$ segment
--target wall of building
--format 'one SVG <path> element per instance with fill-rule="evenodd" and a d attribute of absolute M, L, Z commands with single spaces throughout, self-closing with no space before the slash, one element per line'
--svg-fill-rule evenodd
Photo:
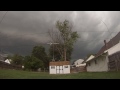
<path fill-rule="evenodd" d="M 72 73 L 85 72 L 86 72 L 86 66 L 81 66 L 79 67 L 75 67 L 70 69 L 71 74 Z"/>
<path fill-rule="evenodd" d="M 70 65 L 64 65 L 62 66 L 49 66 L 49 73 L 52 74 L 66 74 L 70 73 Z"/>
<path fill-rule="evenodd" d="M 49 73 L 52 74 L 56 74 L 56 66 L 49 66 Z"/>
<path fill-rule="evenodd" d="M 96 63 L 95 65 L 95 60 L 91 61 L 90 62 L 90 67 L 88 63 L 87 66 L 87 72 L 97 72 L 108 71 L 108 56 L 104 56 L 103 58 L 96 58 Z"/>
<path fill-rule="evenodd" d="M 70 72 L 70 65 L 63 65 L 63 73 L 65 74 L 69 74 Z"/>
<path fill-rule="evenodd" d="M 117 52 L 113 54 L 108 57 L 109 59 L 109 71 L 120 71 L 120 51 L 118 52 Z"/>

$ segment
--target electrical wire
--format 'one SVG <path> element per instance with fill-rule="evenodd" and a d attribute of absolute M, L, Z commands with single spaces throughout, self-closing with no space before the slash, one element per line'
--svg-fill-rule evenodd
<path fill-rule="evenodd" d="M 0 21 L 0 25 L 1 24 L 6 15 L 8 11 L 7 10 Z"/>

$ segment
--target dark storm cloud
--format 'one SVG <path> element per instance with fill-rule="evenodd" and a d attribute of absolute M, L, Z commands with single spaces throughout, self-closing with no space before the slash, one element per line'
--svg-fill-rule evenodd
<path fill-rule="evenodd" d="M 72 55 L 72 59 L 76 59 L 83 58 L 88 54 L 91 53 L 95 53 L 102 47 L 104 39 L 105 39 L 108 41 L 120 31 L 119 29 L 120 27 L 120 20 L 119 15 L 120 17 L 120 12 L 109 12 L 101 11 L 97 12 L 93 11 L 76 11 L 38 11 L 8 11 L 0 26 L 0 34 L 1 48 L 5 48 L 3 49 L 5 50 L 12 53 L 19 53 L 26 54 L 31 51 L 31 48 L 35 45 L 44 44 L 44 46 L 49 47 L 49 46 L 45 44 L 49 41 L 49 37 L 48 37 L 46 32 L 50 29 L 55 28 L 55 24 L 57 20 L 58 20 L 62 21 L 66 19 L 73 23 L 73 31 L 78 31 L 78 33 L 80 36 L 80 37 L 74 46 L 74 50 Z M 5 12 L 0 11 L 0 21 L 3 16 Z M 108 27 L 109 31 L 109 33 L 107 29 L 103 22 L 105 22 Z"/>

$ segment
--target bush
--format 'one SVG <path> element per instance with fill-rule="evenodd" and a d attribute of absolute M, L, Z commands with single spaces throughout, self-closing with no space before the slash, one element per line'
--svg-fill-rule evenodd
<path fill-rule="evenodd" d="M 35 71 L 39 69 L 37 68 L 43 68 L 43 62 L 37 58 L 33 56 L 27 56 L 25 57 L 24 66 L 26 70 L 30 70 Z"/>

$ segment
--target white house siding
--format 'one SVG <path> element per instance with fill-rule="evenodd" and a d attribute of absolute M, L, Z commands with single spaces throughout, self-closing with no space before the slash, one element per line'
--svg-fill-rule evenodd
<path fill-rule="evenodd" d="M 65 65 L 61 66 L 49 66 L 50 74 L 66 74 L 70 73 L 70 65 Z M 52 68 L 53 67 L 55 68 Z"/>
<path fill-rule="evenodd" d="M 65 74 L 69 74 L 70 72 L 70 65 L 63 65 L 63 73 Z"/>
<path fill-rule="evenodd" d="M 90 60 L 90 65 L 91 66 L 87 65 L 87 71 L 90 72 L 97 72 L 108 71 L 108 57 L 106 56 L 103 57 L 105 58 L 99 59 L 101 58 L 97 59 L 96 60 L 97 63 L 95 65 L 95 60 L 91 61 Z"/>
<path fill-rule="evenodd" d="M 49 65 L 49 70 L 50 74 L 66 74 L 70 73 L 70 61 L 58 61 L 54 62 L 50 62 Z M 55 68 L 52 68 L 53 67 Z"/>
<path fill-rule="evenodd" d="M 56 74 L 56 66 L 49 66 L 50 74 Z M 53 67 L 55 68 L 50 68 Z"/>

